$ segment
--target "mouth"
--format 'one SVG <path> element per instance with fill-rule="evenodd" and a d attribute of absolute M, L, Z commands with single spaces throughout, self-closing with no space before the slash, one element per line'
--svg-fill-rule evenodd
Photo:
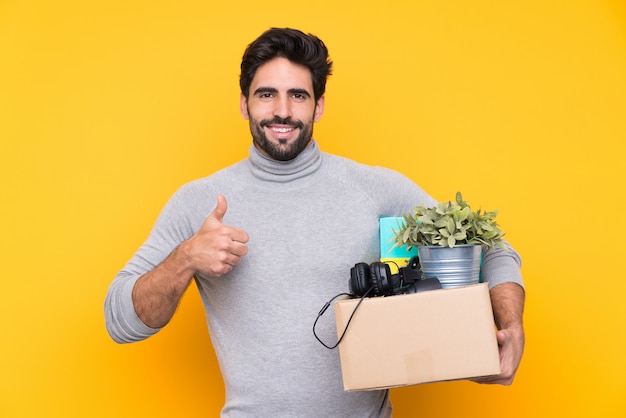
<path fill-rule="evenodd" d="M 268 136 L 270 136 L 280 143 L 286 143 L 298 135 L 298 131 L 302 128 L 301 123 L 288 119 L 275 118 L 272 120 L 261 121 L 261 125 L 266 131 Z"/>
<path fill-rule="evenodd" d="M 267 135 L 273 137 L 276 142 L 277 140 L 279 144 L 285 144 L 297 136 L 296 132 L 298 128 L 294 126 L 276 125 L 270 125 L 265 127 L 269 131 Z"/>
<path fill-rule="evenodd" d="M 295 130 L 296 128 L 297 127 L 288 126 L 290 127 L 272 126 L 268 126 L 268 130 L 269 129 L 273 132 L 279 134 L 284 134 L 289 133 Z"/>

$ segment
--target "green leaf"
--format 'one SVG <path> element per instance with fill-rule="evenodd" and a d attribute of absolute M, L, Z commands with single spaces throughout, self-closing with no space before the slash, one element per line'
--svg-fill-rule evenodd
<path fill-rule="evenodd" d="M 403 214 L 404 222 L 398 224 L 398 230 L 394 230 L 397 243 L 413 246 L 426 245 L 438 245 L 452 247 L 459 244 L 474 243 L 500 248 L 505 247 L 501 242 L 503 234 L 494 219 L 499 211 L 483 212 L 479 208 L 476 212 L 472 211 L 469 204 L 463 199 L 460 191 L 456 193 L 455 201 L 441 202 L 431 208 L 424 205 L 415 206 L 411 214 Z"/>
<path fill-rule="evenodd" d="M 459 213 L 459 220 L 462 221 L 467 220 L 471 213 L 472 213 L 470 208 L 468 207 L 464 207 Z"/>
<path fill-rule="evenodd" d="M 461 231 L 463 232 L 458 232 L 453 235 L 454 239 L 458 241 L 461 241 L 466 239 L 467 237 L 467 233 L 466 235 L 465 231 Z"/>
<path fill-rule="evenodd" d="M 448 223 L 448 219 L 446 218 L 440 218 L 442 219 L 438 219 L 434 222 L 434 226 L 438 228 L 442 228 L 447 227 Z"/>
<path fill-rule="evenodd" d="M 407 242 L 409 237 L 411 233 L 411 231 L 410 229 L 406 229 L 402 237 L 403 242 L 405 243 Z"/>
<path fill-rule="evenodd" d="M 448 218 L 447 220 L 447 224 L 446 226 L 448 231 L 452 234 L 456 229 L 456 224 L 453 218 Z"/>

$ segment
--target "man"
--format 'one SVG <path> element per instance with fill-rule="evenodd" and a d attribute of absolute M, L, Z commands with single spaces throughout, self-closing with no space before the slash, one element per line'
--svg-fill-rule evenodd
<path fill-rule="evenodd" d="M 396 216 L 421 203 L 434 204 L 434 200 L 407 178 L 389 169 L 367 166 L 321 152 L 312 136 L 314 124 L 323 116 L 325 84 L 332 67 L 326 47 L 317 37 L 290 29 L 270 29 L 248 46 L 241 63 L 241 113 L 249 122 L 253 140 L 249 158 L 203 179 L 189 183 L 177 191 L 164 208 L 148 238 L 110 286 L 105 303 L 107 329 L 116 342 L 134 342 L 151 336 L 168 323 L 188 285 L 195 280 L 205 307 L 207 322 L 225 383 L 226 399 L 222 417 L 389 417 L 392 413 L 387 391 L 343 392 L 338 352 L 323 348 L 312 335 L 311 324 L 320 308 L 329 297 L 347 290 L 349 270 L 357 261 L 378 259 L 378 218 L 385 216 Z M 484 257 L 482 276 L 490 284 L 501 347 L 502 375 L 481 382 L 511 384 L 525 345 L 522 318 L 524 293 L 519 268 L 520 259 L 514 251 L 489 250 Z"/>

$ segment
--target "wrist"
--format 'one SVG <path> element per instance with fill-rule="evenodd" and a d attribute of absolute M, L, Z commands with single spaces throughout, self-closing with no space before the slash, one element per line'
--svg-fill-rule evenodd
<path fill-rule="evenodd" d="M 197 270 L 193 262 L 193 259 L 190 242 L 188 240 L 182 242 L 171 254 L 177 272 L 180 276 L 189 278 L 189 280 L 196 274 Z"/>
<path fill-rule="evenodd" d="M 503 324 L 500 324 L 499 330 L 505 330 L 505 329 L 513 333 L 519 334 L 523 334 L 524 330 L 523 325 L 521 321 L 514 321 Z"/>

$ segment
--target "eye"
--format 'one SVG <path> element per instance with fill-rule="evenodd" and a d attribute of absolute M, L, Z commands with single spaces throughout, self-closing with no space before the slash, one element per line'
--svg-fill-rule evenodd
<path fill-rule="evenodd" d="M 305 100 L 306 98 L 307 97 L 303 94 L 299 93 L 294 93 L 292 96 L 294 99 L 295 100 L 300 102 Z"/>
<path fill-rule="evenodd" d="M 264 92 L 264 93 L 259 94 L 259 97 L 263 99 L 269 99 L 273 97 L 273 94 L 268 92 Z"/>

